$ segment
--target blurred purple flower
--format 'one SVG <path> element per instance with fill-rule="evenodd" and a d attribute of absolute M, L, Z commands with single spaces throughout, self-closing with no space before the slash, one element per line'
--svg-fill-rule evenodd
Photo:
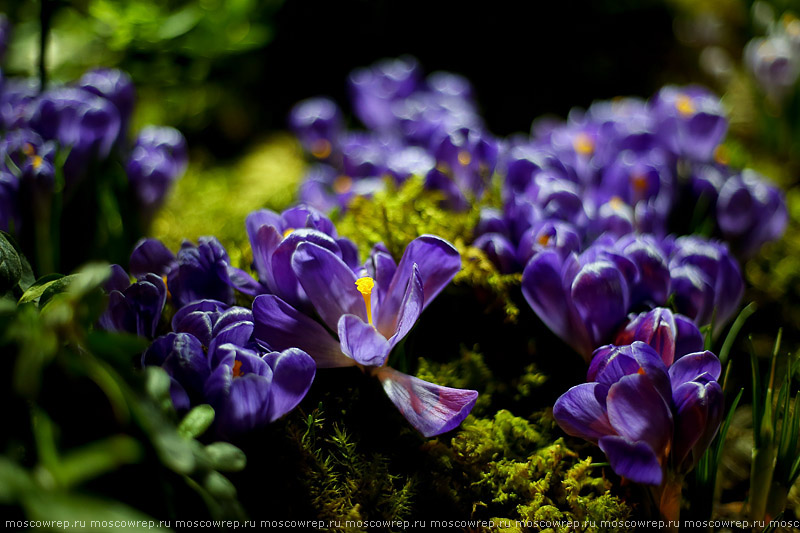
<path fill-rule="evenodd" d="M 781 190 L 769 184 L 764 177 L 752 170 L 746 169 L 739 174 L 728 179 L 720 190 L 717 202 L 717 221 L 725 237 L 742 256 L 748 257 L 754 254 L 765 243 L 782 237 L 788 223 L 788 214 L 785 199 Z"/>
<path fill-rule="evenodd" d="M 164 281 L 158 276 L 154 274 L 146 274 L 131 284 L 126 272 L 118 265 L 111 265 L 112 277 L 106 287 L 109 297 L 108 307 L 99 320 L 100 327 L 110 331 L 122 331 L 153 339 L 157 328 L 167 296 L 167 291 Z"/>
<path fill-rule="evenodd" d="M 187 162 L 186 145 L 182 135 L 176 130 L 172 128 L 151 126 L 141 131 L 131 152 L 126 165 L 126 171 L 130 185 L 139 203 L 146 211 L 150 212 L 162 205 L 168 192 L 176 180 L 180 178 L 185 171 Z"/>
<path fill-rule="evenodd" d="M 128 128 L 135 103 L 135 88 L 129 75 L 123 71 L 116 69 L 101 68 L 88 71 L 77 82 L 80 88 L 107 99 L 116 107 L 120 118 L 120 139 L 125 140 Z"/>

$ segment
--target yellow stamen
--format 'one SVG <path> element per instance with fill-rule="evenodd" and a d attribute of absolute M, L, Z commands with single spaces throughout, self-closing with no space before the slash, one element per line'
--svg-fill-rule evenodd
<path fill-rule="evenodd" d="M 339 194 L 343 194 L 347 193 L 351 190 L 353 181 L 349 176 L 343 175 L 339 175 L 334 181 L 332 187 L 335 193 Z"/>
<path fill-rule="evenodd" d="M 32 157 L 35 153 L 35 149 L 31 143 L 25 143 L 22 148 L 22 153 L 28 157 Z"/>
<path fill-rule="evenodd" d="M 32 158 L 32 165 L 34 169 L 34 170 L 38 170 L 40 167 L 43 161 L 42 157 L 38 155 L 34 155 Z"/>
<path fill-rule="evenodd" d="M 457 157 L 458 161 L 462 166 L 466 166 L 470 164 L 471 162 L 471 156 L 469 152 L 465 150 L 463 150 L 458 153 Z"/>
<path fill-rule="evenodd" d="M 374 280 L 370 277 L 366 276 L 358 279 L 355 282 L 357 289 L 363 296 L 365 302 L 368 322 L 372 325 L 371 298 L 371 293 L 374 287 Z"/>
<path fill-rule="evenodd" d="M 295 229 L 290 227 L 283 231 L 283 238 L 285 238 L 289 236 Z"/>
<path fill-rule="evenodd" d="M 684 94 L 682 94 L 677 97 L 675 102 L 675 106 L 677 110 L 681 115 L 685 117 L 689 117 L 693 115 L 696 110 L 694 105 L 690 97 Z"/>
<path fill-rule="evenodd" d="M 621 209 L 624 205 L 624 201 L 619 197 L 617 196 L 613 196 L 609 201 L 609 205 L 610 205 L 612 209 L 617 210 Z"/>
<path fill-rule="evenodd" d="M 547 234 L 542 234 L 538 237 L 537 241 L 540 245 L 545 246 L 549 244 L 551 237 Z"/>
<path fill-rule="evenodd" d="M 573 141 L 573 147 L 576 152 L 582 155 L 588 156 L 592 154 L 594 150 L 594 142 L 588 134 L 584 133 L 579 133 Z"/>
<path fill-rule="evenodd" d="M 327 140 L 323 139 L 319 139 L 313 143 L 311 150 L 311 154 L 316 158 L 320 159 L 324 159 L 331 155 L 332 149 L 331 143 Z"/>
<path fill-rule="evenodd" d="M 232 374 L 234 378 L 240 377 L 244 375 L 244 373 L 241 369 L 242 363 L 240 360 L 235 360 L 234 365 L 232 369 Z"/>

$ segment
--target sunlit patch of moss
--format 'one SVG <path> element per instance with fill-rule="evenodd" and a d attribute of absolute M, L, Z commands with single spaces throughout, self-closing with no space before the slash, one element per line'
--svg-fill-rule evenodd
<path fill-rule="evenodd" d="M 168 247 L 176 250 L 183 239 L 195 240 L 202 235 L 216 235 L 229 249 L 244 245 L 247 241 L 243 220 L 251 211 L 264 207 L 280 211 L 291 204 L 305 165 L 300 151 L 295 140 L 286 133 L 272 137 L 256 145 L 240 161 L 230 166 L 204 167 L 192 165 L 184 177 L 178 181 L 167 202 L 154 222 L 150 233 L 165 242 Z"/>
<path fill-rule="evenodd" d="M 458 242 L 471 241 L 472 232 L 478 220 L 479 214 L 478 208 L 462 212 L 454 212 L 439 207 L 444 197 L 439 192 L 425 190 L 423 179 L 413 176 L 398 188 L 388 179 L 386 189 L 376 193 L 370 198 L 356 196 L 337 224 L 339 233 L 353 240 L 358 245 L 362 255 L 366 255 L 374 244 L 382 242 L 396 259 L 401 257 L 406 245 L 418 236 L 425 234 L 435 234 L 457 245 Z"/>
<path fill-rule="evenodd" d="M 454 212 L 441 206 L 443 198 L 441 192 L 425 190 L 422 178 L 412 177 L 399 187 L 387 181 L 387 188 L 370 198 L 356 197 L 337 223 L 339 233 L 355 241 L 364 257 L 376 243 L 383 242 L 395 259 L 399 259 L 408 243 L 423 234 L 435 234 L 451 242 L 460 252 L 462 259 L 462 269 L 454 281 L 492 294 L 488 308 L 501 308 L 511 322 L 516 320 L 519 310 L 509 294 L 520 285 L 521 274 L 501 275 L 482 251 L 469 245 L 472 241 L 474 228 L 480 216 L 480 208 L 484 205 L 496 205 L 499 201 L 499 192 L 490 187 L 481 203 L 464 212 Z"/>
<path fill-rule="evenodd" d="M 466 420 L 460 432 L 452 439 L 450 447 L 440 446 L 434 448 L 442 457 L 443 464 L 453 464 L 465 471 L 464 486 L 454 486 L 453 496 L 457 498 L 472 498 L 474 510 L 482 506 L 496 524 L 495 531 L 513 531 L 517 520 L 554 520 L 584 523 L 584 531 L 618 531 L 600 527 L 600 521 L 624 520 L 632 512 L 628 505 L 610 492 L 611 484 L 604 476 L 602 468 L 594 466 L 590 457 L 581 459 L 562 437 L 553 440 L 555 424 L 549 411 L 538 413 L 528 420 L 513 416 L 509 411 L 501 410 L 492 418 L 478 419 L 471 417 Z M 570 525 L 553 531 L 574 531 Z"/>
<path fill-rule="evenodd" d="M 419 358 L 416 376 L 421 379 L 441 385 L 456 388 L 477 390 L 480 394 L 472 411 L 472 415 L 480 415 L 486 412 L 492 400 L 492 393 L 496 390 L 498 385 L 477 347 L 470 349 L 462 347 L 460 359 L 443 363 L 428 360 L 424 358 Z"/>
<path fill-rule="evenodd" d="M 361 450 L 358 437 L 336 422 L 327 422 L 321 403 L 300 423 L 290 423 L 287 428 L 289 437 L 295 444 L 300 454 L 297 475 L 303 486 L 318 520 L 335 521 L 340 525 L 331 531 L 358 532 L 367 531 L 367 528 L 345 527 L 345 521 L 386 520 L 403 520 L 410 515 L 414 501 L 416 477 L 392 473 L 389 459 L 378 453 L 368 454 Z"/>
<path fill-rule="evenodd" d="M 516 401 L 529 397 L 546 382 L 548 378 L 546 374 L 539 372 L 535 364 L 531 363 L 525 367 L 524 371 L 515 382 L 516 393 L 514 397 Z"/>

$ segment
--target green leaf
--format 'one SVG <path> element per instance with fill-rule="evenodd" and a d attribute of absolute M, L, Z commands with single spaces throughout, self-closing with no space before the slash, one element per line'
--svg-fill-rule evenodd
<path fill-rule="evenodd" d="M 71 525 L 77 521 L 85 522 L 89 526 L 92 521 L 109 522 L 121 521 L 125 523 L 124 531 L 134 533 L 157 532 L 166 532 L 170 530 L 158 526 L 158 521 L 140 512 L 117 501 L 63 493 L 38 491 L 27 496 L 22 500 L 28 519 L 40 521 L 50 520 L 63 521 Z M 54 526 L 53 530 L 62 530 Z"/>
<path fill-rule="evenodd" d="M 74 486 L 113 470 L 123 465 L 139 462 L 143 454 L 142 445 L 135 439 L 126 435 L 117 435 L 102 440 L 96 441 L 71 451 L 64 455 L 53 473 L 61 485 L 65 487 Z"/>
<path fill-rule="evenodd" d="M 35 277 L 31 265 L 23 253 L 21 248 L 14 238 L 9 234 L 4 232 L 0 232 L 13 247 L 17 251 L 21 266 L 21 276 L 19 282 L 19 286 L 22 291 L 26 290 L 35 282 Z"/>
<path fill-rule="evenodd" d="M 8 239 L 6 232 L 0 232 L 0 294 L 4 294 L 10 291 L 16 287 L 22 278 L 23 272 L 22 263 L 19 255 L 15 248 Z"/>
<path fill-rule="evenodd" d="M 145 388 L 149 396 L 155 400 L 159 404 L 165 400 L 171 403 L 170 392 L 169 392 L 171 383 L 169 376 L 163 368 L 155 366 L 149 366 L 145 368 L 146 378 Z"/>
<path fill-rule="evenodd" d="M 236 488 L 227 478 L 218 472 L 214 471 L 210 471 L 205 478 L 203 486 L 211 495 L 221 499 L 232 499 L 236 498 Z"/>
<path fill-rule="evenodd" d="M 178 431 L 181 436 L 190 439 L 195 438 L 203 434 L 210 426 L 213 422 L 215 414 L 213 409 L 210 405 L 202 404 L 190 410 L 180 423 L 178 427 Z"/>
<path fill-rule="evenodd" d="M 719 358 L 722 364 L 725 365 L 727 361 L 734 342 L 748 318 L 756 311 L 757 307 L 755 303 L 752 302 L 742 309 L 731 327 L 720 351 Z"/>
<path fill-rule="evenodd" d="M 55 280 L 47 285 L 42 292 L 39 298 L 39 306 L 41 310 L 54 296 L 66 292 L 69 288 L 70 284 L 77 278 L 78 274 L 73 274 L 71 275 L 63 276 Z"/>
<path fill-rule="evenodd" d="M 246 456 L 244 452 L 237 447 L 229 443 L 223 442 L 215 442 L 205 447 L 214 468 L 220 471 L 239 471 L 244 469 L 246 465 Z"/>
<path fill-rule="evenodd" d="M 33 488 L 34 483 L 27 471 L 15 462 L 4 456 L 0 456 L 0 504 L 5 505 L 11 505 L 17 502 L 22 495 Z"/>
<path fill-rule="evenodd" d="M 38 279 L 25 291 L 19 300 L 18 304 L 30 303 L 30 302 L 38 304 L 43 293 L 52 283 L 53 283 L 64 276 L 60 274 L 49 274 Z"/>
<path fill-rule="evenodd" d="M 128 333 L 100 331 L 93 331 L 87 337 L 87 346 L 91 352 L 118 367 L 122 366 L 125 368 L 130 367 L 131 359 L 135 356 L 144 352 L 147 348 L 149 344 L 148 340 Z"/>
<path fill-rule="evenodd" d="M 152 441 L 163 464 L 172 470 L 178 473 L 185 474 L 191 473 L 196 466 L 196 462 L 193 448 L 191 444 L 194 441 L 188 441 L 180 436 L 171 429 L 166 429 L 152 437 Z"/>

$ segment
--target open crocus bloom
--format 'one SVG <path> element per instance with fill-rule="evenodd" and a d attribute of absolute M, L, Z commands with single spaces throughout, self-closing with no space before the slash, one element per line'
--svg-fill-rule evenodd
<path fill-rule="evenodd" d="M 695 465 L 716 433 L 721 419 L 723 400 L 722 390 L 717 382 L 721 369 L 720 361 L 709 351 L 684 355 L 668 368 L 661 356 L 649 345 L 638 341 L 626 346 L 604 346 L 595 351 L 587 376 L 590 382 L 574 386 L 557 400 L 553 409 L 554 418 L 566 433 L 594 442 L 605 452 L 615 472 L 636 482 L 658 486 L 665 480 L 665 469 L 672 468 L 676 474 L 683 475 Z"/>
<path fill-rule="evenodd" d="M 358 277 L 336 253 L 312 242 L 303 242 L 298 245 L 291 259 L 292 268 L 322 323 L 299 311 L 274 294 L 256 297 L 253 306 L 256 339 L 276 351 L 296 347 L 308 352 L 321 368 L 358 366 L 380 380 L 387 395 L 414 427 L 427 437 L 451 430 L 465 418 L 476 402 L 477 392 L 439 386 L 385 367 L 390 352 L 410 331 L 422 311 L 453 278 L 460 268 L 460 256 L 453 246 L 438 237 L 428 235 L 418 238 L 407 247 L 398 266 L 386 251 L 375 249 L 367 265 L 368 276 Z M 338 332 L 338 341 L 330 332 Z"/>

